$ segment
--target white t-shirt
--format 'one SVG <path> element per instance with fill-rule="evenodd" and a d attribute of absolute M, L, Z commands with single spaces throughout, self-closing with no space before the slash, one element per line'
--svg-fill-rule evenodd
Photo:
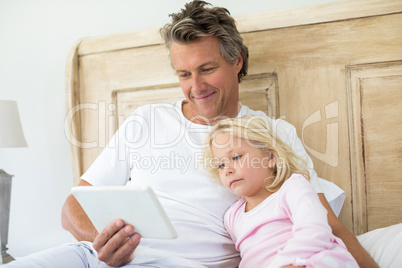
<path fill-rule="evenodd" d="M 178 233 L 178 238 L 173 240 L 142 239 L 140 245 L 135 251 L 133 263 L 155 265 L 159 263 L 167 267 L 188 267 L 237 267 L 240 259 L 231 239 L 223 225 L 223 216 L 225 212 L 237 199 L 235 195 L 212 179 L 213 175 L 202 167 L 202 152 L 206 137 L 211 130 L 211 126 L 195 124 L 185 118 L 181 110 L 182 100 L 174 104 L 154 104 L 142 106 L 126 119 L 104 150 L 81 178 L 93 185 L 107 185 L 146 184 L 153 188 L 167 214 L 173 223 Z M 269 119 L 276 130 L 279 138 L 291 145 L 297 155 L 307 155 L 293 126 L 282 120 L 275 120 Z M 263 112 L 256 112 L 243 105 L 238 117 L 251 114 L 265 116 Z M 311 181 L 317 192 L 322 192 L 316 173 L 312 171 L 311 176 Z M 308 157 L 311 167 L 311 161 Z"/>

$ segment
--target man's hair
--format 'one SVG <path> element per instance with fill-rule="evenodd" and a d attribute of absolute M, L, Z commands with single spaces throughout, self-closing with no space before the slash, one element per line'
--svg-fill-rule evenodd
<path fill-rule="evenodd" d="M 193 42 L 203 37 L 214 36 L 218 38 L 222 56 L 227 62 L 234 63 L 241 54 L 243 59 L 243 64 L 242 68 L 238 74 L 238 81 L 240 82 L 241 78 L 247 74 L 248 64 L 248 48 L 244 45 L 243 40 L 238 31 L 234 20 L 227 9 L 220 7 L 207 7 L 211 5 L 205 1 L 195 0 L 186 4 L 180 13 L 170 14 L 172 21 L 160 29 L 160 33 L 170 51 L 171 42 L 186 43 Z"/>

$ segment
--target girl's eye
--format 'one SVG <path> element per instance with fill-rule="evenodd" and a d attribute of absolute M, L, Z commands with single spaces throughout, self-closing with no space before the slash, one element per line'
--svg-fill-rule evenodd
<path fill-rule="evenodd" d="M 220 164 L 219 166 L 218 164 L 218 169 L 223 169 L 225 166 L 225 164 Z"/>
<path fill-rule="evenodd" d="M 235 156 L 232 158 L 234 161 L 239 160 L 242 156 L 243 155 L 238 155 L 236 156 Z"/>

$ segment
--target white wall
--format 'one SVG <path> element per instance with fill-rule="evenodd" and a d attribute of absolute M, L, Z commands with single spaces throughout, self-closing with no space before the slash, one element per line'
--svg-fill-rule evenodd
<path fill-rule="evenodd" d="M 168 14 L 179 11 L 188 0 L 150 0 L 144 1 L 128 0 L 0 0 L 0 99 L 17 101 L 28 147 L 24 148 L 0 148 L 0 168 L 15 176 L 13 180 L 8 250 L 11 255 L 18 257 L 67 242 L 72 242 L 72 236 L 62 229 L 60 222 L 61 207 L 73 184 L 70 146 L 64 134 L 65 99 L 64 92 L 64 72 L 66 57 L 71 46 L 76 40 L 83 37 L 104 35 L 131 31 L 139 29 L 159 27 L 169 21 Z M 211 0 L 214 5 L 227 7 L 233 15 L 280 9 L 334 1 L 335 0 L 255 0 L 251 1 L 237 0 Z"/>

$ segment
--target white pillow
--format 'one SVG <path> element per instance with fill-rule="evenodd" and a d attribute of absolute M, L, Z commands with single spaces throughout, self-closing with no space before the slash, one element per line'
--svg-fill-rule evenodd
<path fill-rule="evenodd" d="M 384 228 L 379 228 L 361 235 L 357 236 L 358 239 L 362 245 L 369 253 L 374 259 L 381 268 L 402 268 L 402 223 L 394 225 Z"/>
<path fill-rule="evenodd" d="M 339 216 L 339 214 L 341 210 L 346 196 L 344 191 L 334 183 L 331 182 L 323 179 L 322 178 L 318 178 L 320 185 L 327 200 L 332 209 L 336 216 Z"/>

